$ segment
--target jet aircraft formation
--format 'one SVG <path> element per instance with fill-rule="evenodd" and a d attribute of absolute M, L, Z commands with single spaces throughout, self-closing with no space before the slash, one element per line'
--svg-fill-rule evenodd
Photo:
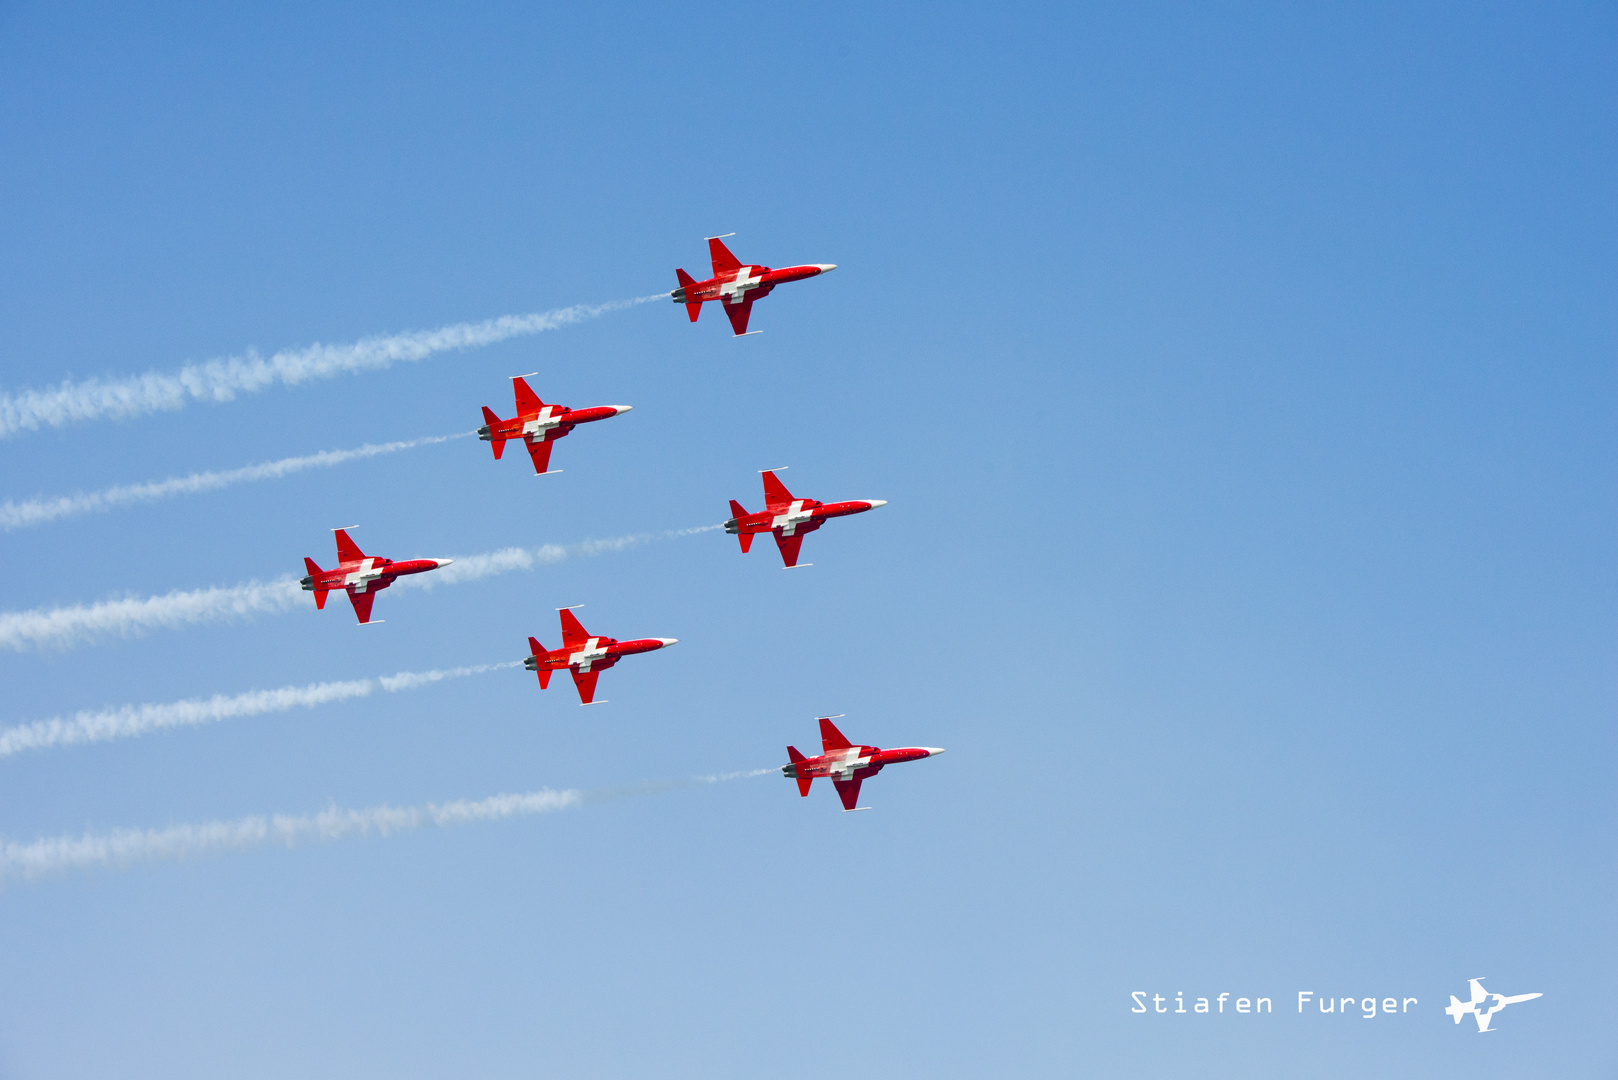
<path fill-rule="evenodd" d="M 708 239 L 714 276 L 699 283 L 682 269 L 675 270 L 679 285 L 669 296 L 687 307 L 690 321 L 697 321 L 703 303 L 715 299 L 723 305 L 735 336 L 745 336 L 752 304 L 783 283 L 820 275 L 836 268 L 834 264 L 809 264 L 777 269 L 740 262 L 716 236 Z M 771 533 L 787 569 L 801 566 L 798 560 L 803 537 L 833 518 L 862 513 L 887 504 L 881 499 L 827 503 L 793 496 L 773 470 L 763 470 L 764 510 L 751 514 L 735 500 L 729 500 L 731 516 L 723 525 L 727 533 L 737 536 L 744 555 L 757 535 Z M 501 458 L 506 442 L 521 438 L 539 477 L 562 471 L 549 468 L 554 443 L 581 425 L 627 413 L 632 406 L 612 405 L 578 409 L 543 402 L 523 376 L 512 377 L 516 416 L 504 421 L 488 406 L 481 407 L 485 424 L 476 430 L 481 440 L 489 442 L 495 459 Z M 658 650 L 677 643 L 675 638 L 644 638 L 624 641 L 588 633 L 568 606 L 559 609 L 562 648 L 549 651 L 532 635 L 524 667 L 536 673 L 543 691 L 555 671 L 569 670 L 582 705 L 601 704 L 594 697 L 599 675 L 626 656 Z M 834 717 L 820 717 L 823 754 L 807 758 L 790 745 L 783 775 L 794 780 L 805 797 L 814 778 L 830 777 L 846 812 L 857 809 L 860 784 L 887 765 L 942 754 L 940 748 L 912 747 L 886 750 L 850 743 L 831 722 Z M 430 572 L 452 561 L 432 558 L 397 561 L 365 555 L 344 529 L 335 529 L 338 566 L 326 571 L 306 556 L 301 588 L 315 594 L 316 608 L 323 608 L 329 591 L 346 590 L 360 624 L 369 624 L 376 594 L 402 575 Z"/>

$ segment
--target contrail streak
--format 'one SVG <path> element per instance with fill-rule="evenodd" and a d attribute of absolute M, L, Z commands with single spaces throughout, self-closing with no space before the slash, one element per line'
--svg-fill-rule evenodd
<path fill-rule="evenodd" d="M 164 703 L 131 705 L 97 711 L 81 711 L 70 717 L 60 717 L 0 729 L 0 759 L 24 751 L 135 737 L 162 730 L 280 712 L 368 696 L 379 689 L 388 693 L 410 690 L 436 682 L 522 666 L 520 660 L 354 680 L 327 682 Z"/>
<path fill-rule="evenodd" d="M 440 352 L 466 350 L 564 327 L 666 296 L 662 294 L 594 305 L 579 305 L 523 315 L 510 315 L 475 323 L 460 323 L 428 330 L 367 337 L 355 342 L 280 351 L 265 359 L 252 349 L 240 355 L 187 365 L 172 373 L 152 371 L 137 376 L 68 380 L 48 389 L 0 393 L 0 437 L 86 420 L 127 418 L 154 412 L 179 410 L 194 401 L 224 402 L 278 383 L 288 385 L 350 373 L 384 369 L 398 362 L 421 360 Z"/>
<path fill-rule="evenodd" d="M 245 482 L 275 479 L 311 468 L 330 467 L 347 462 L 471 436 L 471 431 L 456 434 L 377 444 L 367 444 L 353 449 L 325 451 L 311 455 L 291 457 L 232 470 L 203 472 L 143 484 L 117 485 L 95 492 L 0 504 L 0 528 L 6 531 L 43 524 L 60 518 L 110 510 L 117 507 L 214 490 Z"/>
<path fill-rule="evenodd" d="M 305 841 L 329 841 L 373 834 L 384 836 L 432 825 L 443 827 L 551 813 L 588 804 L 770 773 L 772 768 L 596 791 L 542 789 L 520 794 L 500 794 L 481 800 L 432 803 L 416 807 L 379 806 L 361 809 L 329 808 L 315 815 L 261 815 L 148 830 L 128 829 L 45 838 L 28 843 L 0 841 L 0 882 L 15 878 L 30 880 L 75 869 L 130 866 L 137 863 L 187 858 L 272 845 L 294 847 Z"/>
<path fill-rule="evenodd" d="M 0 613 L 0 647 L 20 651 L 43 644 L 63 648 L 109 634 L 136 636 L 155 629 L 232 620 L 285 611 L 310 602 L 291 575 L 268 582 L 252 581 L 236 586 L 174 591 L 158 596 L 115 599 L 90 604 Z M 455 557 L 455 562 L 432 573 L 397 579 L 398 587 L 432 588 L 435 584 L 455 584 L 515 570 L 528 570 L 574 557 L 587 557 L 625 550 L 651 540 L 680 537 L 723 527 L 713 525 L 562 545 L 548 544 L 535 549 L 509 548 L 487 554 Z"/>

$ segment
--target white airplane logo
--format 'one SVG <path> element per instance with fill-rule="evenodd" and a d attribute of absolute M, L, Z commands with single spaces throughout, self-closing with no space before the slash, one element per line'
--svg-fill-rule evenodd
<path fill-rule="evenodd" d="M 1470 979 L 1471 1001 L 1462 1002 L 1451 994 L 1450 1003 L 1445 1010 L 1458 1025 L 1464 1015 L 1471 1014 L 1476 1020 L 1479 1032 L 1489 1031 L 1492 1017 L 1509 1005 L 1542 997 L 1541 992 L 1511 996 L 1504 996 L 1487 991 L 1483 988 L 1481 979 Z"/>

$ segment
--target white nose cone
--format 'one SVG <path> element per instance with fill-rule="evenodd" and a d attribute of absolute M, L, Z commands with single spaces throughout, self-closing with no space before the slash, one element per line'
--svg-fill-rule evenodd
<path fill-rule="evenodd" d="M 436 559 L 432 560 L 436 565 L 439 568 L 452 564 L 453 560 L 448 558 Z"/>
<path fill-rule="evenodd" d="M 870 508 L 875 508 L 887 505 L 887 500 L 867 500 L 868 504 Z"/>
<path fill-rule="evenodd" d="M 621 414 L 632 410 L 633 406 L 612 406 L 616 414 Z"/>
<path fill-rule="evenodd" d="M 837 269 L 837 264 L 815 264 L 818 270 L 823 274 L 831 271 Z"/>
<path fill-rule="evenodd" d="M 925 750 L 929 757 L 940 755 L 946 751 L 942 748 L 937 748 L 921 747 L 917 749 Z"/>
<path fill-rule="evenodd" d="M 660 643 L 660 647 L 665 647 L 670 646 L 678 642 L 678 639 L 667 639 L 659 638 L 657 639 Z"/>

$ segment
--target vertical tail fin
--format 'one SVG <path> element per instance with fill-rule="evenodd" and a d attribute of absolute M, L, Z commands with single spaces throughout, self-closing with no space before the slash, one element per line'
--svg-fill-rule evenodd
<path fill-rule="evenodd" d="M 798 775 L 796 779 L 801 796 L 808 796 L 813 777 Z M 795 765 L 804 761 L 805 757 L 796 748 L 789 745 L 787 749 L 790 761 Z"/>
<path fill-rule="evenodd" d="M 309 575 L 318 581 L 324 573 L 312 559 L 305 557 L 304 561 Z M 327 589 L 314 589 L 314 595 L 318 610 L 322 610 L 327 597 Z"/>
<path fill-rule="evenodd" d="M 696 285 L 696 281 L 682 269 L 675 269 L 680 286 L 680 290 L 683 295 L 690 296 L 687 290 Z M 696 322 L 700 314 L 703 301 L 687 299 L 685 302 L 690 322 Z"/>
<path fill-rule="evenodd" d="M 501 458 L 506 439 L 491 437 L 490 441 L 493 455 L 497 461 Z M 485 406 L 482 410 L 487 425 L 491 430 L 501 422 L 499 417 L 489 408 Z"/>

